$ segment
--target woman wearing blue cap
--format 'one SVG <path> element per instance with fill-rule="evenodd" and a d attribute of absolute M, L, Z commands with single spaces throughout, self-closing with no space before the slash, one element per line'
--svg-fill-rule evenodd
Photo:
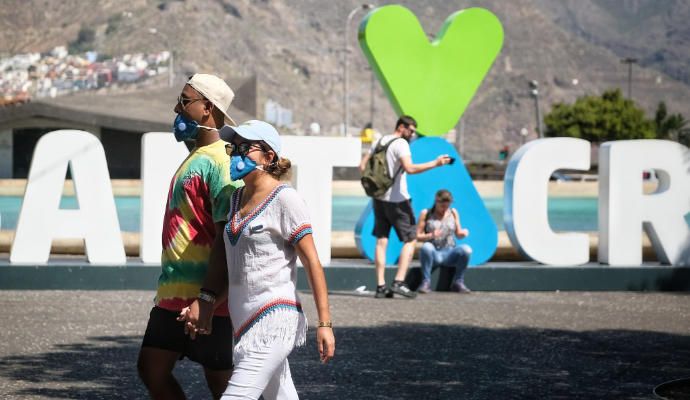
<path fill-rule="evenodd" d="M 279 180 L 291 167 L 289 159 L 280 157 L 281 141 L 276 129 L 266 122 L 253 120 L 236 127 L 224 126 L 220 135 L 232 144 L 225 146 L 231 158 L 231 176 L 233 180 L 244 179 L 245 186 L 233 193 L 225 234 L 217 238 L 205 282 L 200 294 L 199 310 L 189 310 L 186 316 L 188 326 L 193 333 L 206 334 L 210 331 L 213 305 L 227 294 L 235 342 L 233 354 L 234 370 L 222 399 L 257 399 L 263 394 L 265 399 L 298 399 L 290 373 L 287 358 L 294 347 L 305 343 L 307 324 L 296 289 L 296 257 L 300 258 L 312 288 L 319 319 L 316 336 L 321 361 L 326 362 L 334 356 L 335 341 L 330 318 L 326 280 L 313 242 L 311 225 L 305 203 L 293 188 Z"/>

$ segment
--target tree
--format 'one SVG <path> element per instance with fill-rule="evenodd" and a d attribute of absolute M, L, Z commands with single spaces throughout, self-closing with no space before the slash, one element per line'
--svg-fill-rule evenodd
<path fill-rule="evenodd" d="M 92 28 L 84 27 L 82 26 L 78 33 L 77 39 L 68 44 L 69 53 L 74 54 L 84 52 L 89 50 L 93 50 L 94 43 L 96 36 L 95 32 Z"/>
<path fill-rule="evenodd" d="M 546 136 L 551 137 L 559 137 L 563 136 L 581 138 L 593 142 L 601 142 L 613 140 L 644 139 L 656 137 L 653 123 L 645 117 L 645 112 L 631 100 L 624 98 L 619 89 L 606 91 L 600 96 L 586 96 L 578 98 L 573 105 L 561 103 L 556 104 L 551 111 L 545 118 Z"/>
<path fill-rule="evenodd" d="M 687 121 L 681 113 L 669 115 L 664 101 L 659 103 L 655 114 L 654 123 L 656 138 L 661 139 L 677 141 L 687 146 L 690 146 L 690 127 L 688 127 L 688 119 Z"/>

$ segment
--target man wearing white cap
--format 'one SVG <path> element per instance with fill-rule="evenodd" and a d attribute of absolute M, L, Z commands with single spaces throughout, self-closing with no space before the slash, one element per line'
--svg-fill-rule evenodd
<path fill-rule="evenodd" d="M 177 100 L 174 111 L 177 115 L 173 124 L 173 131 L 177 141 L 194 141 L 194 147 L 173 176 L 170 186 L 164 218 L 162 239 L 163 249 L 161 258 L 162 272 L 159 278 L 155 305 L 151 311 L 138 360 L 139 374 L 153 399 L 185 399 L 184 393 L 172 373 L 176 360 L 186 357 L 203 366 L 208 386 L 214 399 L 221 397 L 232 371 L 232 328 L 225 295 L 207 292 L 201 287 L 207 270 L 212 246 L 224 228 L 230 204 L 229 200 L 234 190 L 242 185 L 241 181 L 233 182 L 230 177 L 230 167 L 224 141 L 220 140 L 219 131 L 224 124 L 235 124 L 227 112 L 235 94 L 221 78 L 206 74 L 195 74 L 187 82 Z M 218 298 L 213 301 L 214 314 L 213 333 L 196 338 L 186 335 L 186 326 L 180 315 L 190 308 L 198 308 L 199 302 Z"/>

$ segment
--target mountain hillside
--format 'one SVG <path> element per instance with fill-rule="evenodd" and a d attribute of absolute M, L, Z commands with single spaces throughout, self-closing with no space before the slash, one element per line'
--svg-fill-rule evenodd
<path fill-rule="evenodd" d="M 233 79 L 258 76 L 260 104 L 270 99 L 293 111 L 294 130 L 303 131 L 313 122 L 321 124 L 321 133 L 337 133 L 342 120 L 344 31 L 347 14 L 362 3 L 349 0 L 330 2 L 311 0 L 129 0 L 125 1 L 109 0 L 4 0 L 0 13 L 0 53 L 4 55 L 33 51 L 47 51 L 56 46 L 70 43 L 89 46 L 100 53 L 112 55 L 173 49 L 179 84 L 190 73 L 208 70 Z M 424 0 L 399 2 L 414 11 L 427 33 L 435 33 L 448 15 L 462 8 L 481 6 L 494 12 L 503 23 L 505 32 L 504 48 L 463 117 L 463 157 L 470 160 L 497 160 L 499 148 L 508 145 L 513 150 L 523 141 L 519 133 L 524 126 L 531 132 L 529 138 L 536 137 L 535 106 L 527 85 L 530 80 L 539 80 L 542 112 L 546 113 L 555 102 L 573 101 L 576 97 L 619 86 L 626 94 L 628 70 L 620 61 L 621 57 L 639 57 L 633 76 L 633 97 L 651 114 L 659 101 L 665 100 L 672 112 L 690 113 L 690 90 L 687 66 L 690 58 L 690 5 L 682 0 L 571 0 L 464 1 Z M 357 27 L 365 13 L 360 10 L 350 26 L 348 38 L 352 132 L 356 132 L 371 119 L 372 93 L 371 73 L 356 40 Z M 373 88 L 374 127 L 383 132 L 391 130 L 396 117 L 377 82 Z M 75 43 L 82 29 L 92 29 L 95 35 L 90 43 Z M 149 28 L 156 28 L 159 34 L 150 34 Z"/>
<path fill-rule="evenodd" d="M 575 1 L 556 2 L 548 0 L 541 0 L 540 5 L 555 21 L 565 29 L 593 44 L 607 48 L 620 57 L 636 57 L 642 67 L 657 69 L 686 84 L 690 84 L 690 72 L 688 68 L 690 61 L 690 52 L 688 48 L 690 41 L 690 26 L 687 22 L 690 15 L 690 2 L 682 0 L 598 0 L 589 2 Z"/>

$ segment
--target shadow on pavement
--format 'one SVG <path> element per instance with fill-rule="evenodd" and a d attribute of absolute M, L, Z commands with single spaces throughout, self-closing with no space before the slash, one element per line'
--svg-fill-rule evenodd
<path fill-rule="evenodd" d="M 551 399 L 602 398 L 650 399 L 655 386 L 665 381 L 690 376 L 690 336 L 651 332 L 622 330 L 574 331 L 526 328 L 485 328 L 406 323 L 377 327 L 336 329 L 337 358 L 328 365 L 320 365 L 317 360 L 314 332 L 310 331 L 308 346 L 296 350 L 290 357 L 292 373 L 301 399 L 440 399 L 547 398 Z M 87 342 L 56 346 L 54 351 L 32 355 L 15 355 L 0 359 L 0 386 L 6 396 L 20 398 L 37 397 L 100 399 L 146 398 L 146 393 L 136 374 L 135 364 L 141 338 L 132 336 L 90 337 Z M 209 399 L 201 368 L 185 360 L 175 370 L 190 399 Z M 20 387 L 7 391 L 7 381 L 24 381 Z"/>

